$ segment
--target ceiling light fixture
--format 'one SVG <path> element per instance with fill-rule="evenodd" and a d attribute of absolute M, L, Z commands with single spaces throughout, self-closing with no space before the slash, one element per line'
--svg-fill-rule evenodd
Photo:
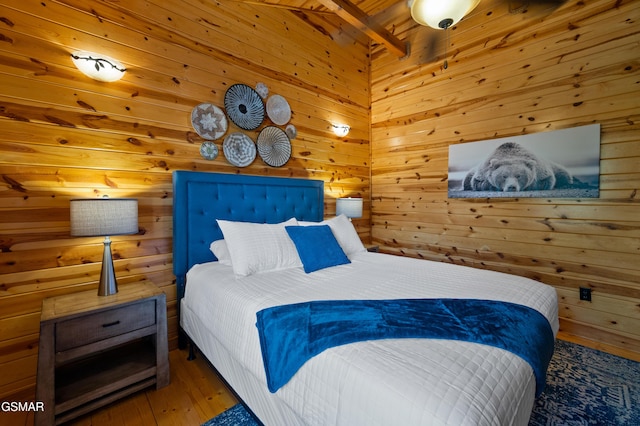
<path fill-rule="evenodd" d="M 413 19 L 419 24 L 427 26 L 436 29 L 447 29 L 459 22 L 462 18 L 476 7 L 480 0 L 451 0 L 447 1 L 437 0 L 413 0 L 411 7 L 411 14 Z"/>
<path fill-rule="evenodd" d="M 89 77 L 99 81 L 108 82 L 118 81 L 124 74 L 126 70 L 120 62 L 110 57 L 89 52 L 83 51 L 79 51 L 71 54 L 71 57 L 76 67 L 83 73 Z"/>

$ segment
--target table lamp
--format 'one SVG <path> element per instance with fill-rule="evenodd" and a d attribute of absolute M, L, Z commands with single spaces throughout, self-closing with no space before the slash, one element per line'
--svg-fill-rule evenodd
<path fill-rule="evenodd" d="M 110 236 L 130 234 L 136 234 L 138 230 L 138 199 L 122 198 L 106 198 L 76 199 L 70 200 L 70 220 L 72 236 L 105 236 L 102 266 L 98 290 L 98 296 L 107 296 L 118 292 L 111 251 L 111 243 Z"/>
<path fill-rule="evenodd" d="M 347 198 L 338 198 L 336 201 L 336 216 L 343 214 L 349 218 L 350 221 L 353 218 L 358 218 L 362 217 L 363 207 L 363 198 L 353 198 L 349 197 Z"/>

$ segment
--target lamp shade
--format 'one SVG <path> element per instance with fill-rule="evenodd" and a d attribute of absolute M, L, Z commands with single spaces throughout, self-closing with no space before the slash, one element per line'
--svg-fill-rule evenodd
<path fill-rule="evenodd" d="M 124 198 L 94 198 L 90 199 L 72 199 L 70 202 L 70 214 L 71 236 L 108 236 L 130 234 L 134 234 L 138 232 L 138 202 L 136 199 Z"/>
<path fill-rule="evenodd" d="M 460 21 L 464 16 L 476 7 L 480 0 L 414 0 L 411 6 L 411 13 L 412 17 L 417 23 L 437 29 L 446 29 Z"/>
<path fill-rule="evenodd" d="M 336 216 L 343 214 L 349 218 L 358 218 L 362 217 L 363 207 L 363 198 L 350 198 L 340 198 L 336 200 Z"/>

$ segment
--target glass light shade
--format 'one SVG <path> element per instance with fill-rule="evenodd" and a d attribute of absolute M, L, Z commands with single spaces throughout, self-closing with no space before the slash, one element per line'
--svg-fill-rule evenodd
<path fill-rule="evenodd" d="M 363 198 L 350 198 L 338 198 L 336 201 L 336 216 L 343 214 L 349 218 L 358 218 L 362 217 L 363 207 Z"/>
<path fill-rule="evenodd" d="M 459 22 L 464 16 L 475 8 L 480 0 L 414 0 L 411 6 L 411 13 L 412 17 L 417 23 L 437 29 L 445 29 Z"/>
<path fill-rule="evenodd" d="M 82 51 L 71 53 L 71 57 L 74 64 L 80 71 L 89 77 L 99 81 L 108 82 L 118 81 L 124 74 L 126 70 L 120 62 L 110 57 L 90 52 Z"/>
<path fill-rule="evenodd" d="M 136 199 L 124 198 L 97 198 L 93 199 L 72 199 L 70 202 L 70 212 L 71 236 L 108 236 L 130 234 L 134 234 L 138 232 L 138 203 Z"/>
<path fill-rule="evenodd" d="M 346 136 L 349 132 L 350 130 L 350 126 L 345 124 L 332 124 L 333 131 L 337 136 L 342 137 Z"/>

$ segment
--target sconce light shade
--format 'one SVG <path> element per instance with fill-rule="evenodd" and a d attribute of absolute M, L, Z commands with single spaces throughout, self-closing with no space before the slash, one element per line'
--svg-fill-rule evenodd
<path fill-rule="evenodd" d="M 345 124 L 332 124 L 333 132 L 339 137 L 343 137 L 347 135 L 348 134 L 350 130 L 350 126 Z"/>
<path fill-rule="evenodd" d="M 83 51 L 79 51 L 71 54 L 71 57 L 74 64 L 80 71 L 89 77 L 99 81 L 108 82 L 118 81 L 124 74 L 126 70 L 120 62 L 110 57 L 89 52 Z"/>
<path fill-rule="evenodd" d="M 480 0 L 450 0 L 446 1 L 438 0 L 413 0 L 411 7 L 411 13 L 412 17 L 417 23 L 437 29 L 446 29 L 454 25 L 462 19 L 466 14 L 470 12 L 476 7 Z"/>
<path fill-rule="evenodd" d="M 96 198 L 94 199 L 71 199 L 70 204 L 70 223 L 72 236 L 105 236 L 101 274 L 98 291 L 98 295 L 106 296 L 118 293 L 110 245 L 111 243 L 110 236 L 116 235 L 133 234 L 138 233 L 138 203 L 136 199 L 122 198 Z"/>
<path fill-rule="evenodd" d="M 363 209 L 363 198 L 350 198 L 338 198 L 336 201 L 336 216 L 343 214 L 349 218 L 358 218 L 362 217 Z"/>

